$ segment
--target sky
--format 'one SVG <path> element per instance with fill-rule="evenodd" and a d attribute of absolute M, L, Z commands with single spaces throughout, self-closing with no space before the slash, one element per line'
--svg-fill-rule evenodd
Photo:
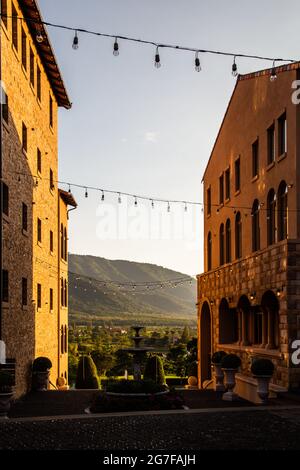
<path fill-rule="evenodd" d="M 82 185 L 171 200 L 203 201 L 201 179 L 235 83 L 231 73 L 232 58 L 200 54 L 202 72 L 194 72 L 194 53 L 161 49 L 161 69 L 154 68 L 155 47 L 119 41 L 120 55 L 113 57 L 113 39 L 79 34 L 79 50 L 72 50 L 73 33 L 48 27 L 48 31 L 72 104 L 72 110 L 59 109 L 59 179 Z M 299 58 L 299 34 L 300 2 L 275 0 L 213 0 L 207 1 L 191 0 L 38 0 L 45 21 L 117 35 L 125 35 L 165 43 L 177 44 L 200 49 L 210 49 L 275 57 Z M 199 206 L 189 206 L 186 213 L 183 204 L 171 204 L 169 213 L 166 204 L 155 204 L 154 210 L 148 201 L 134 205 L 134 199 L 122 197 L 122 203 L 118 204 L 118 196 L 105 193 L 105 202 L 101 201 L 101 191 L 89 191 L 86 199 L 85 191 L 71 187 L 79 208 L 70 213 L 69 230 L 69 252 L 158 264 L 191 275 L 203 272 L 203 215 Z M 268 62 L 240 58 L 237 62 L 239 73 L 246 73 L 271 66 Z"/>

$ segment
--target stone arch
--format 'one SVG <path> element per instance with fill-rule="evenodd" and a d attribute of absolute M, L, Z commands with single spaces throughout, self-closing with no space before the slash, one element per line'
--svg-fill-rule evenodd
<path fill-rule="evenodd" d="M 200 314 L 200 346 L 199 350 L 200 354 L 200 385 L 202 388 L 203 382 L 211 379 L 211 353 L 212 345 L 211 330 L 212 324 L 210 307 L 208 301 L 204 301 L 201 307 Z"/>

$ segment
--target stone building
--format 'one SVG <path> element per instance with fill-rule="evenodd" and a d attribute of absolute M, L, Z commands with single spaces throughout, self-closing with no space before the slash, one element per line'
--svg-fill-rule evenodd
<path fill-rule="evenodd" d="M 60 376 L 67 378 L 67 345 L 68 325 L 67 292 L 68 288 L 67 233 L 68 206 L 77 207 L 72 195 L 58 189 L 57 107 L 70 108 L 70 103 L 44 26 L 29 20 L 42 20 L 35 0 L 1 0 L 2 15 L 1 30 L 1 73 L 3 102 L 1 115 L 2 131 L 3 200 L 2 205 L 3 233 L 3 251 L 1 331 L 1 339 L 5 342 L 7 357 L 16 359 L 16 387 L 17 395 L 25 393 L 29 386 L 30 367 L 34 358 L 40 356 L 48 356 L 53 364 L 50 379 L 54 385 Z"/>
<path fill-rule="evenodd" d="M 242 368 L 238 378 L 238 385 L 245 397 L 253 384 L 250 371 L 252 360 L 257 357 L 271 358 L 276 368 L 272 382 L 272 390 L 282 391 L 289 388 L 298 388 L 300 384 L 300 369 L 292 360 L 294 340 L 300 337 L 300 112 L 296 82 L 300 77 L 300 63 L 295 63 L 276 68 L 277 79 L 271 79 L 271 70 L 264 70 L 251 74 L 239 76 L 203 177 L 204 191 L 204 252 L 205 272 L 198 277 L 199 387 L 203 387 L 211 377 L 210 357 L 214 351 L 221 350 L 238 354 L 242 361 Z"/>

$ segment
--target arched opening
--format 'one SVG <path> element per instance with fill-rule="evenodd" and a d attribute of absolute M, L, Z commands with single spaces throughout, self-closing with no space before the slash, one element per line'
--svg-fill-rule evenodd
<path fill-rule="evenodd" d="M 225 227 L 226 235 L 226 263 L 230 263 L 231 261 L 231 224 L 230 219 L 227 219 L 226 224 L 226 229 Z"/>
<path fill-rule="evenodd" d="M 219 251 L 220 263 L 221 267 L 223 265 L 225 261 L 224 256 L 224 249 L 225 237 L 224 228 L 224 224 L 222 223 L 220 227 L 219 234 Z"/>
<path fill-rule="evenodd" d="M 278 300 L 274 292 L 269 290 L 264 293 L 262 297 L 261 303 L 261 307 L 263 312 L 263 330 L 262 334 L 263 338 L 262 342 L 266 349 L 277 349 L 279 346 L 279 305 Z"/>
<path fill-rule="evenodd" d="M 268 245 L 273 245 L 276 241 L 276 195 L 274 189 L 271 189 L 268 194 L 267 201 L 267 241 Z"/>
<path fill-rule="evenodd" d="M 251 215 L 252 217 L 252 251 L 256 251 L 260 249 L 260 237 L 259 216 L 259 201 L 256 199 L 253 204 L 252 209 Z"/>
<path fill-rule="evenodd" d="M 282 181 L 279 186 L 278 191 L 278 240 L 280 241 L 286 239 L 288 236 L 288 188 L 286 182 Z"/>
<path fill-rule="evenodd" d="M 230 344 L 234 343 L 238 341 L 238 321 L 237 310 L 234 308 L 230 308 L 227 301 L 224 297 L 220 302 L 219 311 L 219 344 Z"/>
<path fill-rule="evenodd" d="M 209 232 L 207 238 L 207 269 L 209 272 L 212 268 L 212 237 L 211 232 Z"/>
<path fill-rule="evenodd" d="M 235 255 L 236 259 L 240 259 L 242 256 L 242 225 L 241 214 L 239 211 L 236 215 L 235 220 Z"/>
<path fill-rule="evenodd" d="M 210 308 L 207 302 L 204 302 L 201 309 L 200 318 L 200 366 L 201 378 L 200 376 L 201 383 L 201 387 L 205 381 L 211 379 L 211 315 Z"/>

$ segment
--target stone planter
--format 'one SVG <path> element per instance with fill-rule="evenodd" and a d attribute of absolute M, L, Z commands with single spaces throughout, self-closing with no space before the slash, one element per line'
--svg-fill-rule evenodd
<path fill-rule="evenodd" d="M 12 388 L 11 390 L 6 392 L 2 391 L 0 391 L 0 420 L 3 419 L 8 419 L 8 416 L 7 416 L 10 409 L 10 407 L 11 401 L 13 397 L 13 393 Z"/>
<path fill-rule="evenodd" d="M 254 376 L 254 377 L 257 381 L 257 393 L 259 397 L 262 401 L 262 404 L 265 404 L 267 402 L 269 394 L 269 383 L 272 376 L 265 376 L 259 375 L 261 376 L 255 375 Z"/>
<path fill-rule="evenodd" d="M 32 389 L 35 391 L 47 391 L 49 387 L 49 381 L 50 371 L 48 370 L 46 371 L 36 371 L 32 373 Z"/>
<path fill-rule="evenodd" d="M 223 392 L 225 391 L 224 380 L 224 374 L 220 363 L 218 364 L 213 364 L 215 376 L 215 391 L 219 392 Z"/>
<path fill-rule="evenodd" d="M 234 401 L 238 399 L 238 395 L 237 394 L 233 392 L 236 383 L 235 380 L 235 374 L 237 373 L 237 369 L 227 369 L 223 368 L 222 370 L 224 371 L 225 377 L 225 386 L 227 391 L 223 394 L 222 399 L 226 401 Z"/>

